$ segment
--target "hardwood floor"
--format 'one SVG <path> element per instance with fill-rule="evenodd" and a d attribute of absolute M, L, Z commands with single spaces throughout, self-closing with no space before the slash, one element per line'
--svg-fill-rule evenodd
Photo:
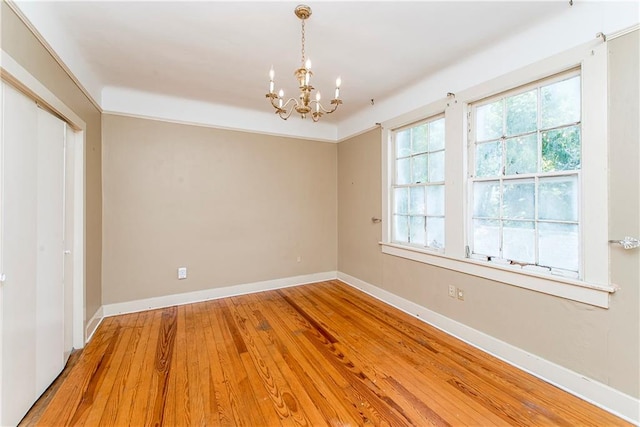
<path fill-rule="evenodd" d="M 417 425 L 517 425 L 602 426 L 630 424 L 525 373 L 340 282 L 332 281 L 319 283 L 151 311 L 106 318 L 47 404 L 22 424 L 50 426 L 77 425 L 99 426 L 188 425 L 300 426 Z"/>

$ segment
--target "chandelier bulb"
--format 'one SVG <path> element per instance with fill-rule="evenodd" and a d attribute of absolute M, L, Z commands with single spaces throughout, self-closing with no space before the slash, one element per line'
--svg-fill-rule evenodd
<path fill-rule="evenodd" d="M 317 91 L 316 96 L 316 101 L 320 101 L 321 97 L 320 91 Z"/>
<path fill-rule="evenodd" d="M 308 70 L 312 69 L 311 68 L 311 61 L 308 57 L 305 63 L 305 68 Z"/>
<path fill-rule="evenodd" d="M 269 72 L 270 81 L 271 80 L 273 81 L 275 73 L 273 67 L 274 66 L 272 66 Z"/>
<path fill-rule="evenodd" d="M 336 80 L 336 88 L 339 88 L 341 85 L 341 77 L 338 77 Z"/>

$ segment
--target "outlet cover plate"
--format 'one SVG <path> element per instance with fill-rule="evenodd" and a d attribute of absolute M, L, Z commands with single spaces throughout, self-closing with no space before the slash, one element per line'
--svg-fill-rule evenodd
<path fill-rule="evenodd" d="M 187 268 L 185 267 L 179 267 L 178 270 L 178 279 L 186 279 L 187 277 Z"/>
<path fill-rule="evenodd" d="M 448 293 L 449 297 L 455 298 L 457 293 L 456 287 L 453 285 L 449 285 L 448 288 Z"/>

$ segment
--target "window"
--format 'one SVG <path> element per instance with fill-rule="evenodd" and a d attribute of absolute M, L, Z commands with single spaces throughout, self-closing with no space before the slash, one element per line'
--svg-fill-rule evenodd
<path fill-rule="evenodd" d="M 609 279 L 608 213 L 607 46 L 600 41 L 595 41 L 443 97 L 382 123 L 382 230 L 381 251 L 385 254 L 601 307 L 608 307 L 610 295 L 616 288 Z M 430 175 L 444 148 L 430 138 L 437 125 L 443 127 L 446 152 L 439 182 Z M 445 196 L 432 197 L 441 188 Z M 441 232 L 442 241 L 432 237 Z M 444 208 L 433 200 L 444 201 Z"/>
<path fill-rule="evenodd" d="M 394 159 L 392 189 L 392 242 L 443 250 L 445 239 L 444 227 L 445 133 L 445 118 L 441 115 L 419 123 L 395 130 L 392 134 Z"/>
<path fill-rule="evenodd" d="M 471 216 L 469 237 L 472 257 L 519 266 L 527 270 L 546 272 L 577 278 L 581 270 L 579 193 L 582 156 L 581 119 L 581 75 L 575 70 L 471 105 L 470 152 L 470 196 L 472 201 L 469 210 Z"/>

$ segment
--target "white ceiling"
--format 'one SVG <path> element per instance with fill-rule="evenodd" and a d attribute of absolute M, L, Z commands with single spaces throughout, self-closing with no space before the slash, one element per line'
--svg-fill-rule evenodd
<path fill-rule="evenodd" d="M 268 90 L 268 71 L 272 65 L 276 73 L 276 90 L 282 87 L 287 95 L 295 96 L 296 86 L 292 71 L 300 65 L 300 21 L 293 13 L 298 1 L 19 1 L 14 2 L 39 33 L 43 36 L 100 106 L 117 97 L 116 107 L 136 103 L 124 98 L 130 89 L 164 96 L 146 99 L 168 104 L 168 97 L 187 99 L 182 106 L 212 104 L 218 113 L 221 105 L 234 112 L 251 110 L 249 116 L 267 120 L 279 121 L 264 95 Z M 555 20 L 557 29 L 564 33 L 561 45 L 574 42 L 566 36 L 575 32 L 562 23 L 572 16 L 582 39 L 586 28 L 593 38 L 592 28 L 601 28 L 600 16 L 611 9 L 612 2 L 599 2 L 602 6 L 582 15 L 575 9 L 588 8 L 588 2 L 570 5 L 568 0 L 536 1 L 316 1 L 307 2 L 314 11 L 306 26 L 306 53 L 313 62 L 313 85 L 322 92 L 326 101 L 333 94 L 335 77 L 342 77 L 341 97 L 344 103 L 336 113 L 322 120 L 333 124 L 342 123 L 375 100 L 376 106 L 444 69 L 511 39 L 517 40 L 522 34 L 528 45 L 522 50 L 535 50 L 540 34 L 544 40 L 546 23 Z M 549 50 L 553 41 L 546 40 L 544 49 Z M 500 62 L 513 59 L 502 55 Z"/>
<path fill-rule="evenodd" d="M 194 2 L 73 1 L 43 3 L 37 6 L 45 9 L 51 24 L 65 36 L 68 50 L 77 52 L 76 60 L 83 63 L 100 87 L 115 86 L 256 110 L 271 110 L 264 96 L 268 89 L 268 70 L 273 65 L 276 72 L 276 88 L 283 87 L 289 95 L 296 89 L 292 71 L 300 64 L 300 22 L 293 12 L 297 2 Z M 306 26 L 306 50 L 313 63 L 314 85 L 329 97 L 333 92 L 335 78 L 340 74 L 343 82 L 341 94 L 345 102 L 338 115 L 343 119 L 373 99 L 377 100 L 493 43 L 570 6 L 567 1 L 541 2 L 372 2 L 352 1 L 336 2 L 310 1 L 313 13 Z"/>

